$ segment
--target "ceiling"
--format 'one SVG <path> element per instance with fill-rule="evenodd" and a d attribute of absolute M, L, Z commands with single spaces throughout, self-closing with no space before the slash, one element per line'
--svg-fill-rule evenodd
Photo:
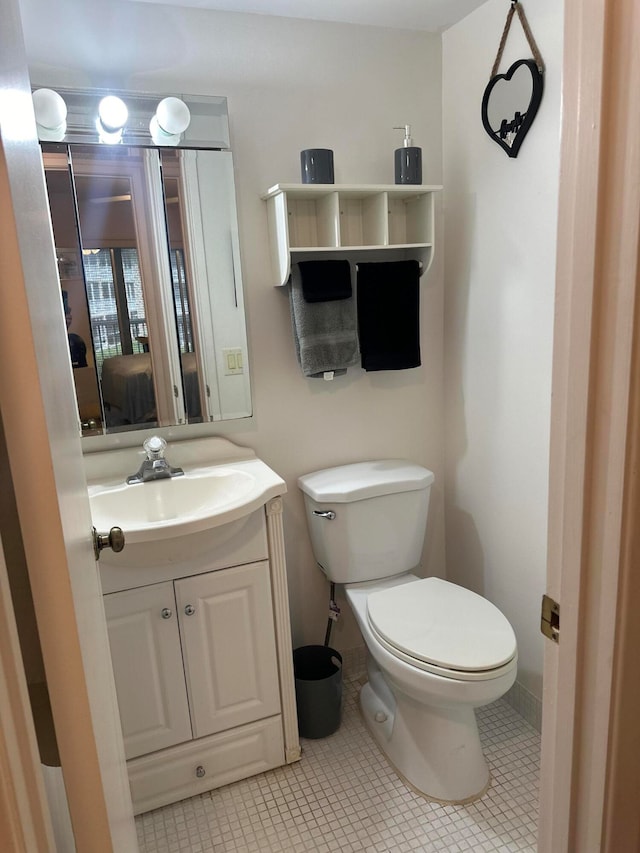
<path fill-rule="evenodd" d="M 439 32 L 453 25 L 483 4 L 487 0 L 131 0 L 131 2 L 147 2 L 232 12 L 237 12 L 305 19 Z"/>

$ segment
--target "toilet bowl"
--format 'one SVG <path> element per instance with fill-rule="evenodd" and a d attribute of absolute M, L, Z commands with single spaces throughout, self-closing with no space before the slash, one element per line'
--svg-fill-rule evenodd
<path fill-rule="evenodd" d="M 491 777 L 481 749 L 474 709 L 497 700 L 514 684 L 517 667 L 517 642 L 509 622 L 499 610 L 482 596 L 438 578 L 421 578 L 411 572 L 418 564 L 425 534 L 432 473 L 423 467 L 399 460 L 381 460 L 326 469 L 298 478 L 304 497 L 312 543 L 317 563 L 331 581 L 342 584 L 368 650 L 368 680 L 360 692 L 360 705 L 368 730 L 396 770 L 414 789 L 430 799 L 450 803 L 469 802 L 483 795 Z"/>
<path fill-rule="evenodd" d="M 462 588 L 436 578 L 421 579 L 411 574 L 365 584 L 346 585 L 346 595 L 368 649 L 368 683 L 361 689 L 360 704 L 365 722 L 371 734 L 400 775 L 416 790 L 431 799 L 449 803 L 469 802 L 481 796 L 488 787 L 490 775 L 481 747 L 474 710 L 499 699 L 514 683 L 517 670 L 516 642 L 511 627 L 500 611 L 484 599 Z M 398 602 L 410 600 L 417 611 L 426 595 L 438 617 L 435 628 L 435 649 L 429 647 L 429 631 L 412 637 L 411 620 L 403 619 L 403 611 L 397 609 Z M 381 636 L 376 619 L 395 625 L 397 617 L 401 636 L 397 638 L 388 629 Z M 487 632 L 476 631 L 474 644 L 466 651 L 464 647 L 476 623 L 483 623 Z M 409 635 L 419 647 L 420 658 L 410 654 L 412 643 L 406 641 Z M 464 616 L 450 605 L 459 598 L 464 602 Z M 408 596 L 390 597 L 386 594 L 400 587 Z M 446 623 L 448 637 L 442 638 L 442 623 Z"/>

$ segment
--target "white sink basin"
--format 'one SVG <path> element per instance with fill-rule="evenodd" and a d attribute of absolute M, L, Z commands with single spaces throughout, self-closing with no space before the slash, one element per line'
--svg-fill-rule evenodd
<path fill-rule="evenodd" d="M 95 484 L 88 487 L 93 523 L 99 533 L 107 532 L 113 525 L 122 528 L 127 543 L 147 542 L 182 536 L 226 524 L 247 515 L 257 509 L 273 497 L 283 494 L 285 489 L 283 480 L 258 459 L 229 464 L 215 465 L 187 470 L 183 476 L 131 485 L 122 482 Z"/>

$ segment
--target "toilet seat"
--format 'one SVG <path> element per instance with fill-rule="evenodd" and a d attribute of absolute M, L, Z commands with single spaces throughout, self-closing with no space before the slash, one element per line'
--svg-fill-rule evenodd
<path fill-rule="evenodd" d="M 376 639 L 393 655 L 421 669 L 446 677 L 462 680 L 483 680 L 497 678 L 514 665 L 517 647 L 514 632 L 505 616 L 489 601 L 471 591 L 437 578 L 426 578 L 372 592 L 367 597 L 367 616 L 369 625 Z"/>

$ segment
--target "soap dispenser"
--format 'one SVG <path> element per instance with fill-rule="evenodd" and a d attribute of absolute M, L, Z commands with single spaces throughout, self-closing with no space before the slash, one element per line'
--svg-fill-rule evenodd
<path fill-rule="evenodd" d="M 422 184 L 422 148 L 413 146 L 412 142 L 410 125 L 405 125 L 393 128 L 397 130 L 404 130 L 405 136 L 403 147 L 395 150 L 395 184 Z"/>

